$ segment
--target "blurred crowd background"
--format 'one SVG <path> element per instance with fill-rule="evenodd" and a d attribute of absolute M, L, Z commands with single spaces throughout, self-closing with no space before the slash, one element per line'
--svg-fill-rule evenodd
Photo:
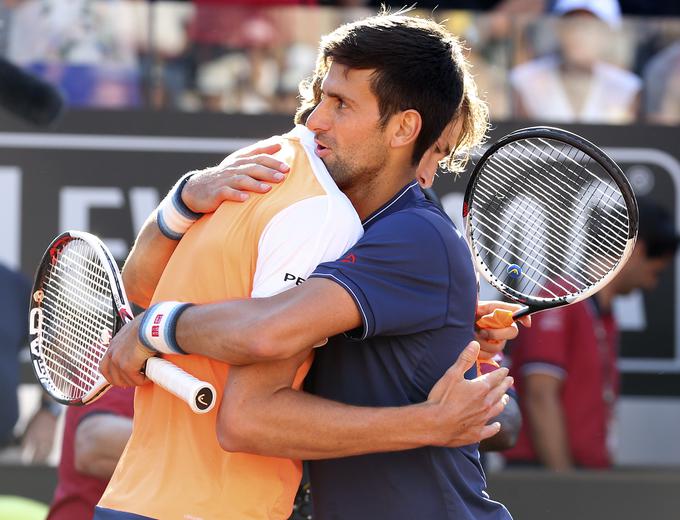
<path fill-rule="evenodd" d="M 294 113 L 298 83 L 313 67 L 319 37 L 340 24 L 375 12 L 378 2 L 355 0 L 331 2 L 308 0 L 232 2 L 211 0 L 177 1 L 101 0 L 4 0 L 0 5 L 0 53 L 12 61 L 60 86 L 71 107 L 257 113 Z M 548 0 L 463 1 L 417 2 L 424 14 L 431 14 L 467 42 L 478 83 L 487 96 L 493 120 L 534 119 L 540 114 L 543 121 L 624 124 L 638 120 L 672 125 L 680 122 L 680 19 L 667 16 L 680 13 L 677 2 L 622 1 L 623 16 L 606 8 L 587 24 L 560 17 Z M 607 87 L 614 87 L 616 95 L 603 95 Z M 529 92 L 540 80 L 543 88 Z M 393 3 L 394 10 L 403 4 Z"/>
<path fill-rule="evenodd" d="M 3 495 L 29 496 L 47 503 L 52 496 L 63 428 L 63 408 L 42 395 L 30 368 L 25 313 L 30 274 L 39 255 L 57 229 L 78 228 L 100 234 L 121 261 L 140 225 L 175 177 L 261 137 L 286 129 L 297 105 L 298 85 L 314 68 L 319 38 L 342 24 L 375 14 L 383 2 L 394 12 L 406 3 L 375 0 L 204 0 L 182 1 L 122 0 L 0 0 L 0 57 L 55 86 L 64 98 L 67 114 L 48 127 L 23 126 L 0 110 L 0 219 L 6 224 L 0 232 L 0 401 L 0 520 L 19 517 L 3 515 Z M 494 133 L 539 123 L 568 127 L 603 145 L 621 165 L 639 195 L 646 195 L 665 206 L 669 240 L 677 249 L 680 200 L 680 56 L 680 0 L 425 0 L 417 2 L 415 14 L 434 18 L 465 41 L 477 85 L 489 104 Z M 497 476 L 490 478 L 492 491 L 521 511 L 536 502 L 556 504 L 553 511 L 516 518 L 639 518 L 645 504 L 680 503 L 667 489 L 680 483 L 680 449 L 674 439 L 680 424 L 680 392 L 679 261 L 668 254 L 659 287 L 635 294 L 620 307 L 622 338 L 618 361 L 623 377 L 618 436 L 623 447 L 613 461 L 616 468 L 671 468 L 668 473 L 583 477 Z M 577 506 L 606 508 L 608 499 L 629 492 L 646 497 L 639 508 L 629 507 L 630 516 L 592 516 L 574 512 Z M 435 186 L 449 215 L 458 216 L 464 183 L 442 175 Z M 27 193 L 32 193 L 44 214 L 36 219 Z M 48 118 L 55 104 L 46 94 L 41 101 Z M 153 140 L 153 135 L 178 138 L 169 145 Z M 490 470 L 503 466 L 492 454 L 486 461 Z M 98 143 L 86 142 L 88 134 L 103 137 Z M 102 144 L 113 136 L 121 138 L 109 146 Z M 28 463 L 36 464 L 31 472 L 21 469 Z M 49 140 L 62 133 L 63 141 Z"/>

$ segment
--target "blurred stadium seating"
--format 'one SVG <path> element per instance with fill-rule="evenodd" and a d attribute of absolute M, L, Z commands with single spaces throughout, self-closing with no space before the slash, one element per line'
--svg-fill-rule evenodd
<path fill-rule="evenodd" d="M 377 2 L 345 1 L 342 7 L 323 5 L 221 5 L 217 2 L 110 0 L 0 0 L 0 54 L 60 88 L 69 108 L 60 122 L 44 132 L 0 112 L 0 217 L 6 225 L 0 232 L 0 260 L 31 275 L 43 247 L 61 228 L 77 226 L 105 237 L 119 259 L 125 256 L 136 230 L 175 177 L 187 170 L 213 163 L 237 147 L 288 128 L 297 102 L 297 83 L 313 70 L 319 37 L 342 23 L 375 13 Z M 680 226 L 680 150 L 677 146 L 680 121 L 680 16 L 625 16 L 622 25 L 605 36 L 585 28 L 580 34 L 587 48 L 600 44 L 600 59 L 639 78 L 641 88 L 623 118 L 618 110 L 592 117 L 530 118 L 520 105 L 512 73 L 525 63 L 566 52 L 558 37 L 560 21 L 531 7 L 510 15 L 501 10 L 465 11 L 448 9 L 455 2 L 434 2 L 441 6 L 433 11 L 430 2 L 421 2 L 423 16 L 433 16 L 466 41 L 477 82 L 489 102 L 495 137 L 514 129 L 539 123 L 558 124 L 574 130 L 605 147 L 620 164 L 638 193 L 654 196 L 671 210 Z M 675 518 L 670 511 L 678 509 L 677 478 L 671 471 L 680 466 L 680 448 L 675 440 L 680 420 L 680 261 L 645 301 L 640 295 L 620 304 L 623 315 L 623 397 L 619 412 L 618 473 L 547 477 L 531 472 L 508 472 L 490 476 L 491 489 L 520 519 L 567 518 L 640 518 L 644 510 L 660 512 L 654 518 Z M 55 478 L 53 468 L 18 469 L 7 465 L 0 469 L 0 495 L 12 493 L 48 501 Z M 457 217 L 464 181 L 441 176 L 436 187 L 450 214 Z M 23 414 L 38 401 L 29 365 L 25 362 Z M 607 506 L 606 500 L 632 496 L 639 508 Z M 631 12 L 648 14 L 649 2 L 622 2 Z M 33 196 L 44 210 L 41 220 L 34 218 Z M 498 2 L 470 1 L 455 5 L 487 6 Z M 601 509 L 578 510 L 572 508 L 580 501 Z M 674 2 L 658 2 L 659 8 L 676 9 Z M 31 495 L 28 482 L 40 482 Z M 566 505 L 549 509 L 562 500 Z"/>

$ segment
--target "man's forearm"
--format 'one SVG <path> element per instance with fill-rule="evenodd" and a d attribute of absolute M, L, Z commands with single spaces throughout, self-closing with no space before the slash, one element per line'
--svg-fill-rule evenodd
<path fill-rule="evenodd" d="M 375 452 L 404 450 L 430 445 L 454 447 L 475 443 L 496 433 L 497 426 L 487 424 L 489 419 L 501 413 L 503 408 L 502 398 L 512 381 L 505 377 L 506 368 L 468 382 L 464 377 L 465 371 L 475 362 L 478 351 L 466 348 L 459 359 L 434 386 L 426 402 L 398 407 L 368 407 L 348 405 L 290 389 L 305 353 L 288 360 L 230 368 L 218 417 L 218 437 L 223 448 L 229 451 L 243 451 L 264 455 L 308 459 L 343 457 Z"/>
<path fill-rule="evenodd" d="M 527 409 L 532 435 L 535 450 L 540 461 L 549 468 L 556 471 L 564 471 L 573 467 L 569 446 L 564 414 L 558 396 L 547 392 L 540 395 L 527 396 Z"/>
<path fill-rule="evenodd" d="M 109 479 L 113 472 L 132 432 L 132 418 L 110 414 L 96 414 L 84 419 L 77 427 L 74 445 L 74 462 L 77 472 L 103 479 Z"/>
<path fill-rule="evenodd" d="M 145 222 L 125 263 L 122 274 L 127 294 L 130 301 L 143 308 L 147 308 L 162 274 L 168 262 L 179 242 L 166 237 L 161 233 L 156 221 L 156 211 L 154 211 Z"/>
<path fill-rule="evenodd" d="M 327 400 L 288 388 L 280 390 L 269 399 L 250 404 L 247 410 L 240 409 L 229 416 L 238 422 L 225 422 L 225 428 L 220 431 L 220 443 L 225 450 L 249 452 L 261 455 L 310 460 L 344 457 L 376 452 L 406 450 L 436 443 L 438 439 L 432 406 L 426 403 L 404 407 L 378 408 L 351 406 Z"/>
<path fill-rule="evenodd" d="M 177 342 L 185 352 L 202 355 L 234 365 L 239 365 L 257 362 L 286 359 L 306 350 L 312 345 L 318 345 L 327 338 L 358 327 L 362 322 L 356 305 L 349 294 L 340 285 L 324 279 L 312 278 L 301 285 L 272 297 L 229 301 L 191 307 L 182 313 L 177 323 L 176 336 Z"/>

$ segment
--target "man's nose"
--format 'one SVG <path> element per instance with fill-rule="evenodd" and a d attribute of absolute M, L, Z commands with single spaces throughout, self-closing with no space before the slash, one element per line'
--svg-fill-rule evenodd
<path fill-rule="evenodd" d="M 321 101 L 314 109 L 307 119 L 306 124 L 307 128 L 316 133 L 326 131 L 329 129 L 330 125 L 325 102 Z"/>

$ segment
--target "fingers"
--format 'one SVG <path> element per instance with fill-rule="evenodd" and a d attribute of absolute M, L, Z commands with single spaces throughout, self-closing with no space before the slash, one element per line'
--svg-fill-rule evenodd
<path fill-rule="evenodd" d="M 499 300 L 481 300 L 478 302 L 476 316 L 480 317 L 486 314 L 492 313 L 496 309 L 502 309 L 510 311 L 514 313 L 522 308 L 522 306 L 518 304 L 503 301 Z"/>
<path fill-rule="evenodd" d="M 456 361 L 449 370 L 455 374 L 459 378 L 463 378 L 465 373 L 466 372 L 475 365 L 480 349 L 479 343 L 475 341 L 471 341 L 461 353 Z"/>
<path fill-rule="evenodd" d="M 484 440 L 484 439 L 492 437 L 499 433 L 501 429 L 501 424 L 498 422 L 494 422 L 484 426 L 481 431 L 480 436 L 480 440 Z"/>
<path fill-rule="evenodd" d="M 273 154 L 277 152 L 281 149 L 281 142 L 279 137 L 274 137 L 261 141 L 237 151 L 230 155 L 230 157 L 248 157 L 263 154 Z"/>
<path fill-rule="evenodd" d="M 248 174 L 261 180 L 265 180 L 273 182 L 277 182 L 283 179 L 283 174 L 289 172 L 290 168 L 286 163 L 270 155 L 264 154 L 255 155 L 237 159 L 229 163 L 229 166 L 236 167 L 242 167 L 251 165 L 255 167 L 260 166 L 259 170 L 255 169 Z"/>
<path fill-rule="evenodd" d="M 476 331 L 476 334 L 479 339 L 492 342 L 499 342 L 513 339 L 518 335 L 519 331 L 517 325 L 513 322 L 510 326 L 499 328 L 482 328 Z"/>
<path fill-rule="evenodd" d="M 234 160 L 228 157 L 219 167 L 207 169 L 193 176 L 184 187 L 182 194 L 182 199 L 189 208 L 200 213 L 206 213 L 214 211 L 224 201 L 243 202 L 249 198 L 249 193 L 268 193 L 272 188 L 271 184 L 277 184 L 284 180 L 289 168 L 286 164 L 272 157 L 263 155 Z"/>
<path fill-rule="evenodd" d="M 489 408 L 493 407 L 497 403 L 503 400 L 506 396 L 506 392 L 509 390 L 513 383 L 513 377 L 505 377 L 498 386 L 492 388 L 487 395 L 485 399 L 485 403 Z M 506 406 L 504 402 L 503 407 Z M 494 415 L 490 415 L 493 417 Z"/>
<path fill-rule="evenodd" d="M 503 383 L 506 378 L 513 379 L 508 376 L 508 372 L 509 372 L 507 367 L 501 367 L 497 369 L 477 377 L 474 381 L 480 381 L 487 385 L 488 385 L 488 390 L 489 392 Z M 511 380 L 510 385 L 513 384 Z"/>
<path fill-rule="evenodd" d="M 261 193 L 268 191 L 272 186 L 268 183 L 277 184 L 285 179 L 285 174 L 280 171 L 259 164 L 249 163 L 249 164 L 214 172 L 214 175 L 210 182 L 210 191 L 224 187 L 228 187 L 238 190 L 242 190 Z"/>
<path fill-rule="evenodd" d="M 271 190 L 271 185 L 261 182 L 245 175 L 239 175 L 229 179 L 229 185 L 222 186 L 216 193 L 217 202 L 228 201 L 232 201 L 239 202 L 247 200 L 250 196 L 245 192 L 265 193 Z"/>
<path fill-rule="evenodd" d="M 149 382 L 145 375 L 137 371 L 127 371 L 122 369 L 120 364 L 114 361 L 109 349 L 100 363 L 99 371 L 102 375 L 111 385 L 126 388 L 132 386 L 139 386 Z"/>

